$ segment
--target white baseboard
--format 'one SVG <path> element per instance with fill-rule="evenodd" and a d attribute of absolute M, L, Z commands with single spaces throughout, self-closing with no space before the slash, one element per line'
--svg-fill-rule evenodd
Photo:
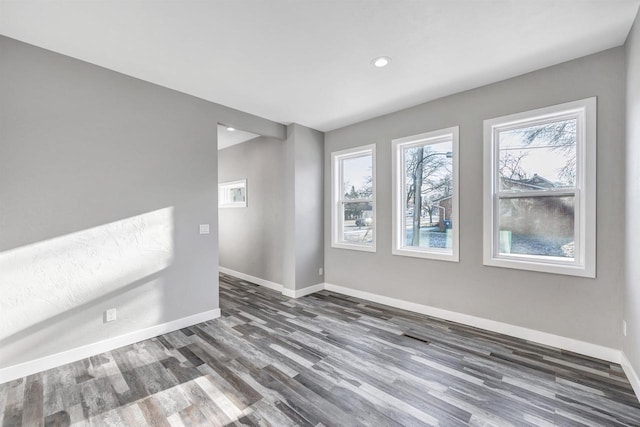
<path fill-rule="evenodd" d="M 322 283 L 297 290 L 288 289 L 279 284 L 225 268 L 220 267 L 221 272 L 282 292 L 286 297 L 297 298 L 325 289 L 331 291 L 398 308 L 495 332 L 537 343 L 570 351 L 615 363 L 622 363 L 623 355 L 620 350 L 553 334 L 483 318 L 393 298 L 328 283 Z"/>
<path fill-rule="evenodd" d="M 640 400 L 640 383 L 637 375 L 624 355 L 620 350 L 536 330 L 456 312 L 358 290 L 328 283 L 322 283 L 297 290 L 287 289 L 282 285 L 222 267 L 219 268 L 221 272 L 279 291 L 286 296 L 293 298 L 298 298 L 324 289 L 338 293 L 398 308 L 495 332 L 537 343 L 566 350 L 611 362 L 621 364 Z"/>
<path fill-rule="evenodd" d="M 331 284 L 325 283 L 326 290 L 382 304 L 471 326 L 558 348 L 615 363 L 621 363 L 622 354 L 620 350 L 539 331 L 496 321 L 465 314 L 420 304 Z"/>
<path fill-rule="evenodd" d="M 629 360 L 623 351 L 621 354 L 621 365 L 639 401 L 640 401 L 640 378 Z"/>
<path fill-rule="evenodd" d="M 219 272 L 226 274 L 236 277 L 240 279 L 248 281 L 258 285 L 263 286 L 268 288 L 279 292 L 283 292 L 284 286 L 280 284 L 263 279 L 223 267 L 219 266 Z"/>
<path fill-rule="evenodd" d="M 221 313 L 218 308 L 146 328 L 75 348 L 19 364 L 0 369 L 0 384 L 59 366 L 70 363 L 108 351 L 148 339 L 170 332 L 220 317 Z"/>
<path fill-rule="evenodd" d="M 315 285 L 309 286 L 301 289 L 295 290 L 284 288 L 282 292 L 285 296 L 292 298 L 299 298 L 325 289 L 325 283 L 320 283 Z"/>
<path fill-rule="evenodd" d="M 284 295 L 291 298 L 299 298 L 324 289 L 324 283 L 313 285 L 302 289 L 296 290 L 285 288 L 284 285 L 273 282 L 257 277 L 223 267 L 220 266 L 218 270 L 222 273 L 227 274 L 252 283 L 280 292 Z"/>

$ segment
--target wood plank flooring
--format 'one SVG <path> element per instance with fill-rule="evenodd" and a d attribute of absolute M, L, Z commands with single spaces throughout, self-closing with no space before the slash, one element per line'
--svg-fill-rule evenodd
<path fill-rule="evenodd" d="M 66 426 L 70 425 L 165 426 L 265 425 L 278 426 L 421 426 L 426 425 L 473 426 L 640 426 L 640 405 L 619 365 L 452 323 L 324 291 L 296 300 L 222 274 L 220 284 L 221 318 L 0 385 L 0 418 L 3 426 Z"/>

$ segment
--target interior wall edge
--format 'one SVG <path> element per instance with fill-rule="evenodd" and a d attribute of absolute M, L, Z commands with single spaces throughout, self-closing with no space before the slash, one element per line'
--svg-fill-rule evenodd
<path fill-rule="evenodd" d="M 286 296 L 292 298 L 300 298 L 304 296 L 309 295 L 321 291 L 325 289 L 325 283 L 317 283 L 319 284 L 312 285 L 302 288 L 294 290 L 290 289 L 283 289 L 282 293 Z"/>
<path fill-rule="evenodd" d="M 323 282 L 305 287 L 300 289 L 290 289 L 281 284 L 277 283 L 258 277 L 220 266 L 218 271 L 252 283 L 281 293 L 286 296 L 292 298 L 299 298 L 325 289 L 325 285 Z"/>
<path fill-rule="evenodd" d="M 284 285 L 254 276 L 224 267 L 220 266 L 218 270 L 222 273 L 233 276 L 238 278 L 273 290 L 279 292 L 283 292 Z"/>
<path fill-rule="evenodd" d="M 624 352 L 621 352 L 621 361 L 620 363 L 634 391 L 639 401 L 640 399 L 640 378 L 638 374 L 633 367 L 630 361 Z"/>
<path fill-rule="evenodd" d="M 640 394 L 640 386 L 637 373 L 640 373 L 640 266 L 637 261 L 640 251 L 638 243 L 640 239 L 640 227 L 637 221 L 637 213 L 640 205 L 640 141 L 640 13 L 639 11 L 625 43 L 626 98 L 625 137 L 625 180 L 625 246 L 623 252 L 625 259 L 623 306 L 623 320 L 626 324 L 626 332 L 623 338 L 623 351 L 626 358 L 627 367 L 635 376 L 634 390 Z M 628 374 L 631 381 L 632 375 Z"/>

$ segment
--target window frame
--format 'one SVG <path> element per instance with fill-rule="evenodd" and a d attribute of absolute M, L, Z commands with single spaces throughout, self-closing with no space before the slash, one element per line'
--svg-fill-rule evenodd
<path fill-rule="evenodd" d="M 377 223 L 376 200 L 376 144 L 365 145 L 333 152 L 331 154 L 331 198 L 332 202 L 331 217 L 331 228 L 332 242 L 331 246 L 334 248 L 354 250 L 369 252 L 376 252 L 377 242 Z M 372 194 L 371 198 L 354 199 L 345 199 L 343 192 L 343 160 L 351 158 L 361 157 L 363 154 L 372 156 Z M 362 244 L 343 241 L 341 237 L 344 230 L 344 203 L 366 203 L 368 202 L 372 203 L 372 242 Z"/>
<path fill-rule="evenodd" d="M 392 220 L 392 254 L 396 255 L 454 262 L 459 262 L 459 237 L 460 233 L 459 206 L 459 126 L 446 128 L 392 140 L 392 199 L 393 203 Z M 403 163 L 404 163 L 404 149 L 408 147 L 429 145 L 441 142 L 446 137 L 451 137 L 452 145 L 452 178 L 453 182 L 452 211 L 451 219 L 454 225 L 452 229 L 452 248 L 450 253 L 432 248 L 417 248 L 404 246 L 406 220 L 403 206 L 404 200 L 405 178 Z"/>
<path fill-rule="evenodd" d="M 597 105 L 596 97 L 584 99 L 490 119 L 484 121 L 484 171 L 483 265 L 592 278 L 596 277 L 596 122 Z M 528 127 L 572 118 L 576 118 L 576 179 L 574 188 L 564 188 L 529 191 L 507 191 L 499 189 L 499 132 Z M 574 196 L 574 235 L 575 249 L 573 262 L 560 257 L 520 254 L 500 254 L 499 249 L 499 204 L 501 199 L 535 197 L 555 197 Z"/>
<path fill-rule="evenodd" d="M 227 208 L 245 208 L 248 206 L 247 179 L 236 180 L 235 181 L 223 182 L 218 184 L 218 206 L 220 209 Z M 245 192 L 245 196 L 244 201 L 234 202 L 227 200 L 228 190 L 234 188 L 244 188 Z"/>

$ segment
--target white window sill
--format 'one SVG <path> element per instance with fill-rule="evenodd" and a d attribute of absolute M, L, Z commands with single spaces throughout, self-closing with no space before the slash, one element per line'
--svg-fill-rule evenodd
<path fill-rule="evenodd" d="M 402 256 L 412 257 L 445 261 L 454 262 L 459 262 L 459 257 L 457 253 L 454 253 L 442 251 L 435 251 L 404 248 L 400 249 L 396 249 L 398 248 L 392 250 L 393 255 Z"/>
<path fill-rule="evenodd" d="M 332 248 L 333 248 L 362 251 L 367 252 L 376 252 L 376 249 L 375 244 L 371 245 L 364 245 L 345 243 L 332 243 Z"/>
<path fill-rule="evenodd" d="M 587 268 L 583 265 L 573 264 L 546 263 L 541 260 L 524 260 L 495 257 L 484 259 L 484 265 L 488 266 L 524 270 L 548 273 L 552 274 L 567 275 L 581 277 L 592 278 L 596 278 L 595 268 Z"/>

